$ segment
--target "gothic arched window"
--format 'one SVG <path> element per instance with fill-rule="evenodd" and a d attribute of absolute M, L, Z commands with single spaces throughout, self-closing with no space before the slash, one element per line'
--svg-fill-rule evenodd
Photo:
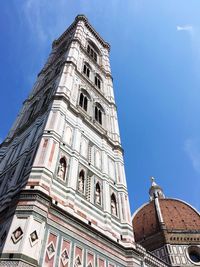
<path fill-rule="evenodd" d="M 78 183 L 78 191 L 82 193 L 84 193 L 84 188 L 85 178 L 85 174 L 84 170 L 82 170 L 79 172 Z"/>
<path fill-rule="evenodd" d="M 117 216 L 117 206 L 116 197 L 114 193 L 111 195 L 111 214 Z"/>
<path fill-rule="evenodd" d="M 49 100 L 51 92 L 51 88 L 50 88 L 48 89 L 47 89 L 43 96 L 43 100 L 41 108 L 45 107 Z"/>
<path fill-rule="evenodd" d="M 91 68 L 89 64 L 88 63 L 84 63 L 83 72 L 89 79 L 90 76 Z"/>
<path fill-rule="evenodd" d="M 29 109 L 29 113 L 27 121 L 29 121 L 29 118 L 30 120 L 33 116 L 35 112 L 37 107 L 38 101 L 35 101 L 31 106 Z"/>
<path fill-rule="evenodd" d="M 86 112 L 87 110 L 88 102 L 88 98 L 85 96 L 84 95 L 81 91 L 79 102 L 79 106 L 81 106 Z"/>
<path fill-rule="evenodd" d="M 96 103 L 95 108 L 95 120 L 98 121 L 102 126 L 102 118 L 103 110 L 102 106 L 98 103 Z"/>
<path fill-rule="evenodd" d="M 66 169 L 67 165 L 66 160 L 63 156 L 59 161 L 58 169 L 57 172 L 57 176 L 64 181 L 65 179 Z"/>
<path fill-rule="evenodd" d="M 19 183 L 22 179 L 24 179 L 25 176 L 24 176 L 26 172 L 32 163 L 31 160 L 33 159 L 31 158 L 32 154 L 31 154 L 27 155 L 27 156 L 24 163 L 22 171 L 19 177 L 18 178 L 17 182 Z"/>
<path fill-rule="evenodd" d="M 61 69 L 61 62 L 58 62 L 55 69 L 55 75 L 59 74 L 59 73 Z"/>
<path fill-rule="evenodd" d="M 88 44 L 87 49 L 88 54 L 95 60 L 96 63 L 97 61 L 97 54 L 91 46 L 91 45 Z"/>
<path fill-rule="evenodd" d="M 44 84 L 45 84 L 50 80 L 50 76 L 52 74 L 49 72 L 45 75 Z"/>
<path fill-rule="evenodd" d="M 95 76 L 95 86 L 100 89 L 101 89 L 101 86 L 102 82 L 100 77 L 97 73 Z"/>
<path fill-rule="evenodd" d="M 101 205 L 101 191 L 100 187 L 99 182 L 97 182 L 95 188 L 95 203 Z"/>
<path fill-rule="evenodd" d="M 79 106 L 80 106 L 87 112 L 88 107 L 88 103 L 90 99 L 90 97 L 86 90 L 82 89 L 80 95 L 79 102 Z"/>
<path fill-rule="evenodd" d="M 96 47 L 95 43 L 90 40 L 88 40 L 87 51 L 87 52 L 92 59 L 96 62 L 98 61 L 99 50 L 97 46 Z"/>

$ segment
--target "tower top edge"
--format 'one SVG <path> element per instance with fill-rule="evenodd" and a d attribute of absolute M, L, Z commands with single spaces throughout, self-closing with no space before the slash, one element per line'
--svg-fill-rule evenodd
<path fill-rule="evenodd" d="M 76 26 L 79 21 L 83 21 L 85 24 L 85 25 L 93 34 L 102 45 L 102 46 L 110 51 L 110 44 L 103 39 L 99 34 L 93 27 L 89 22 L 87 17 L 83 14 L 80 14 L 76 16 L 74 21 L 65 31 L 58 39 L 54 40 L 52 46 L 57 45 L 65 36 L 68 32 Z"/>

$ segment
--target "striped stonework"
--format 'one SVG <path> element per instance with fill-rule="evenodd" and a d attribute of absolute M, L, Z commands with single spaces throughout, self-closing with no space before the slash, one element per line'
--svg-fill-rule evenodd
<path fill-rule="evenodd" d="M 31 92 L 7 137 L 0 147 L 0 258 L 0 266 L 91 267 L 108 267 L 143 266 L 166 267 L 163 262 L 136 245 L 134 241 L 124 167 L 123 150 L 121 145 L 109 58 L 110 46 L 100 36 L 89 23 L 85 16 L 79 15 L 72 24 L 58 39 L 53 42 L 52 50 L 46 63 L 39 74 Z"/>

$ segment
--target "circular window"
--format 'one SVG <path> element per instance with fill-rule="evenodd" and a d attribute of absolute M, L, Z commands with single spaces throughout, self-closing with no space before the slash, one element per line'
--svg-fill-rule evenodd
<path fill-rule="evenodd" d="M 200 262 L 200 247 L 196 246 L 192 246 L 188 247 L 188 254 L 190 261 L 191 261 L 195 264 L 199 264 Z"/>

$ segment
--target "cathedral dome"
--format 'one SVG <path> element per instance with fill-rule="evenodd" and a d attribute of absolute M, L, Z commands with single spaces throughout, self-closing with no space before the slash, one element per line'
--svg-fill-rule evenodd
<path fill-rule="evenodd" d="M 178 231 L 200 231 L 200 215 L 196 210 L 186 203 L 180 200 L 176 199 L 163 198 L 159 198 L 159 206 L 160 212 L 162 216 L 162 220 L 160 223 L 158 213 L 157 215 L 158 210 L 156 204 L 154 200 L 144 205 L 139 209 L 135 213 L 133 217 L 133 226 L 135 237 L 136 242 L 143 240 L 162 231 L 163 228 L 171 232 Z"/>
<path fill-rule="evenodd" d="M 192 207 L 188 204 L 183 201 L 176 199 L 166 198 L 161 187 L 157 185 L 154 178 L 152 176 L 151 181 L 152 179 L 151 186 L 149 192 L 150 202 L 145 204 L 134 213 L 132 221 L 135 240 L 137 242 L 145 248 L 150 251 L 155 251 L 160 249 L 167 244 L 174 246 L 179 246 L 188 247 L 188 243 L 189 244 L 195 247 L 199 245 L 200 237 L 200 214 Z M 195 253 L 199 255 L 197 256 L 200 257 L 200 253 Z"/>

